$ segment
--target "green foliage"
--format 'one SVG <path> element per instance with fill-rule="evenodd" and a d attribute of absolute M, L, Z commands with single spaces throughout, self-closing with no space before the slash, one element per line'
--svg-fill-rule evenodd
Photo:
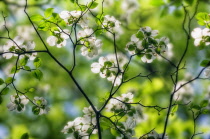
<path fill-rule="evenodd" d="M 0 94 L 0 104 L 2 104 L 3 100 L 2 96 Z"/>
<path fill-rule="evenodd" d="M 50 17 L 52 14 L 54 10 L 54 8 L 49 8 L 45 10 L 44 14 L 46 18 Z"/>
<path fill-rule="evenodd" d="M 200 104 L 201 109 L 202 108 L 207 106 L 208 104 L 208 100 L 203 100 Z"/>
<path fill-rule="evenodd" d="M 35 58 L 33 63 L 36 68 L 39 68 L 41 66 L 42 62 L 41 58 L 37 57 Z"/>
<path fill-rule="evenodd" d="M 36 15 L 34 15 L 30 17 L 32 21 L 40 21 L 44 19 L 44 17 L 38 14 Z"/>
<path fill-rule="evenodd" d="M 9 90 L 9 88 L 7 87 L 3 89 L 1 93 L 3 95 L 4 95 L 8 94 Z"/>
<path fill-rule="evenodd" d="M 34 115 L 39 115 L 40 111 L 40 108 L 37 106 L 33 106 L 32 111 Z"/>
<path fill-rule="evenodd" d="M 19 61 L 20 66 L 25 66 L 27 63 L 29 58 L 27 56 L 23 56 L 25 57 L 23 58 Z"/>
<path fill-rule="evenodd" d="M 5 83 L 8 84 L 12 83 L 13 81 L 13 77 L 8 77 L 7 79 L 6 77 Z"/>
<path fill-rule="evenodd" d="M 210 62 L 209 60 L 203 60 L 200 64 L 200 66 L 205 67 L 209 66 Z"/>
<path fill-rule="evenodd" d="M 92 2 L 90 2 L 87 7 L 90 9 L 93 9 L 97 7 L 98 5 L 98 3 L 94 1 Z"/>
<path fill-rule="evenodd" d="M 21 137 L 20 139 L 29 139 L 29 134 L 28 133 L 24 133 Z"/>
<path fill-rule="evenodd" d="M 197 21 L 199 25 L 206 25 L 208 28 L 208 26 L 210 23 L 210 17 L 208 13 L 203 12 L 199 12 L 196 16 Z"/>
<path fill-rule="evenodd" d="M 43 78 L 43 74 L 41 70 L 37 69 L 31 72 L 34 77 L 39 80 L 41 80 Z"/>
<path fill-rule="evenodd" d="M 0 85 L 4 84 L 4 80 L 0 78 Z"/>

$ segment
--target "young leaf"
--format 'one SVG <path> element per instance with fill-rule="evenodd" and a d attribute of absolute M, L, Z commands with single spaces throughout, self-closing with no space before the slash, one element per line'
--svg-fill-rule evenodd
<path fill-rule="evenodd" d="M 9 90 L 9 88 L 7 87 L 3 89 L 1 93 L 3 95 L 4 95 L 8 94 Z"/>
<path fill-rule="evenodd" d="M 207 106 L 208 104 L 208 100 L 204 100 L 200 103 L 200 107 L 202 107 L 202 108 Z"/>
<path fill-rule="evenodd" d="M 29 139 L 29 134 L 28 133 L 24 133 L 23 135 L 22 133 L 21 139 Z"/>
<path fill-rule="evenodd" d="M 13 66 L 10 72 L 11 74 L 16 73 L 20 72 L 19 71 L 19 67 L 18 66 L 16 70 L 16 66 Z"/>
<path fill-rule="evenodd" d="M 54 10 L 54 8 L 49 8 L 45 10 L 44 14 L 46 18 L 50 17 L 52 14 Z"/>
<path fill-rule="evenodd" d="M 42 62 L 41 58 L 37 57 L 35 58 L 33 63 L 36 68 L 39 68 L 40 67 Z"/>
<path fill-rule="evenodd" d="M 39 21 L 44 19 L 45 18 L 40 15 L 34 15 L 29 18 L 33 21 Z"/>
<path fill-rule="evenodd" d="M 30 71 L 31 70 L 29 66 L 24 66 L 24 68 L 25 70 Z"/>
<path fill-rule="evenodd" d="M 33 106 L 32 111 L 35 115 L 39 115 L 40 111 L 40 108 L 36 106 Z"/>
<path fill-rule="evenodd" d="M 1 86 L 4 82 L 4 80 L 0 78 L 0 84 Z"/>
<path fill-rule="evenodd" d="M 38 69 L 35 70 L 31 72 L 34 77 L 39 80 L 41 80 L 43 76 L 43 73 Z"/>
<path fill-rule="evenodd" d="M 88 5 L 89 9 L 93 9 L 97 7 L 98 5 L 98 3 L 94 1 L 95 2 L 90 2 Z"/>
<path fill-rule="evenodd" d="M 6 84 L 8 84 L 12 83 L 13 79 L 12 77 L 8 77 L 5 81 Z"/>
<path fill-rule="evenodd" d="M 26 56 L 20 60 L 20 66 L 25 66 L 27 63 L 29 58 Z"/>
<path fill-rule="evenodd" d="M 200 64 L 200 66 L 205 67 L 207 67 L 210 63 L 210 61 L 208 60 L 203 60 Z"/>

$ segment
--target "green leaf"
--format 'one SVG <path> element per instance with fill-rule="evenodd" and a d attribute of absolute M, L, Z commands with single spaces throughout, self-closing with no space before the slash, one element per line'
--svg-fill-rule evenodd
<path fill-rule="evenodd" d="M 3 89 L 1 93 L 3 95 L 4 95 L 8 94 L 9 90 L 9 88 L 7 87 Z"/>
<path fill-rule="evenodd" d="M 43 73 L 38 69 L 35 70 L 31 72 L 34 77 L 39 80 L 41 80 L 43 77 Z"/>
<path fill-rule="evenodd" d="M 24 133 L 23 135 L 22 133 L 21 139 L 29 139 L 29 134 L 28 133 Z"/>
<path fill-rule="evenodd" d="M 19 67 L 18 66 L 16 71 L 16 66 L 13 66 L 10 72 L 11 74 L 16 73 L 20 72 L 19 71 Z"/>
<path fill-rule="evenodd" d="M 29 18 L 33 21 L 40 21 L 44 19 L 45 18 L 40 15 L 34 15 Z"/>
<path fill-rule="evenodd" d="M 90 2 L 88 5 L 89 9 L 93 9 L 97 7 L 98 5 L 98 3 L 94 1 L 95 2 Z"/>
<path fill-rule="evenodd" d="M 29 87 L 28 92 L 32 92 L 31 93 L 35 91 L 35 88 L 30 88 Z"/>
<path fill-rule="evenodd" d="M 178 109 L 178 105 L 177 105 L 173 106 L 173 107 L 171 111 L 171 115 L 175 115 L 174 114 Z"/>
<path fill-rule="evenodd" d="M 165 4 L 163 0 L 150 0 L 150 4 L 154 6 L 160 6 L 164 4 Z"/>
<path fill-rule="evenodd" d="M 144 37 L 144 35 L 142 31 L 139 31 L 136 33 L 136 37 L 140 39 L 143 39 Z"/>
<path fill-rule="evenodd" d="M 0 78 L 0 85 L 4 84 L 4 80 Z"/>
<path fill-rule="evenodd" d="M 42 62 L 41 58 L 37 57 L 35 58 L 33 63 L 36 68 L 39 68 L 41 66 Z"/>
<path fill-rule="evenodd" d="M 31 70 L 29 66 L 24 66 L 24 69 L 30 71 Z"/>
<path fill-rule="evenodd" d="M 12 83 L 13 79 L 13 77 L 8 77 L 5 81 L 6 84 L 8 84 Z"/>
<path fill-rule="evenodd" d="M 200 110 L 201 109 L 199 105 L 196 105 L 194 104 L 190 106 L 192 109 Z"/>
<path fill-rule="evenodd" d="M 0 95 L 0 104 L 2 104 L 3 100 L 3 99 Z"/>
<path fill-rule="evenodd" d="M 19 61 L 20 65 L 21 66 L 25 66 L 27 63 L 29 58 L 26 56 Z"/>
<path fill-rule="evenodd" d="M 70 0 L 70 2 L 75 3 L 75 0 Z"/>
<path fill-rule="evenodd" d="M 202 108 L 207 106 L 208 104 L 208 100 L 204 100 L 200 103 L 200 107 L 202 107 Z"/>
<path fill-rule="evenodd" d="M 210 60 L 203 60 L 200 64 L 200 66 L 205 67 L 209 66 L 210 64 Z"/>
<path fill-rule="evenodd" d="M 210 111 L 208 109 L 204 109 L 200 112 L 203 114 L 208 114 Z"/>
<path fill-rule="evenodd" d="M 54 10 L 54 8 L 49 8 L 45 10 L 44 14 L 46 18 L 50 17 L 52 14 Z"/>
<path fill-rule="evenodd" d="M 40 108 L 36 106 L 33 106 L 32 111 L 35 115 L 39 115 L 40 111 Z"/>

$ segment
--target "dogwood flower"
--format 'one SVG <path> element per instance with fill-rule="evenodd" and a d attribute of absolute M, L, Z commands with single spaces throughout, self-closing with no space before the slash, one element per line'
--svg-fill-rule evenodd
<path fill-rule="evenodd" d="M 117 86 L 121 84 L 122 80 L 122 75 L 120 72 L 117 76 L 118 69 L 117 67 L 118 65 L 116 59 L 116 55 L 114 55 L 110 54 L 112 55 L 108 55 L 105 57 L 100 57 L 98 61 L 91 64 L 91 71 L 94 73 L 99 73 L 102 78 L 107 78 L 107 80 L 112 82 L 114 86 Z M 123 71 L 123 67 L 127 62 L 127 58 L 123 55 L 120 53 L 117 54 L 119 66 L 119 68 L 122 72 Z"/>
<path fill-rule="evenodd" d="M 35 46 L 35 42 L 31 41 L 24 42 L 23 38 L 19 36 L 17 36 L 12 40 L 7 41 L 7 42 L 3 47 L 4 54 L 2 55 L 5 59 L 9 59 L 13 57 L 13 56 L 17 56 L 18 54 L 16 53 L 20 53 L 24 51 L 30 51 L 34 50 Z M 30 54 L 28 53 L 23 55 L 23 53 L 20 57 L 20 59 L 24 57 L 25 56 L 29 57 L 30 60 L 34 60 L 37 54 L 36 52 L 34 53 L 30 53 Z"/>
<path fill-rule="evenodd" d="M 104 15 L 104 20 L 102 24 L 102 28 L 105 28 L 109 30 L 117 32 L 116 31 L 120 28 L 121 22 L 117 20 L 116 20 L 114 16 L 106 15 L 105 17 Z"/>
<path fill-rule="evenodd" d="M 206 44 L 204 45 L 209 45 L 210 43 L 209 39 L 210 37 L 210 29 L 206 28 L 202 29 L 200 28 L 196 28 L 191 32 L 191 36 L 196 40 L 194 40 L 194 44 L 195 46 L 199 46 L 201 43 L 202 42 Z"/>
<path fill-rule="evenodd" d="M 102 45 L 102 41 L 100 39 L 96 39 L 96 37 L 91 35 L 93 35 L 93 30 L 89 28 L 85 28 L 87 29 L 81 30 L 79 31 L 77 37 L 78 35 L 78 38 L 83 45 L 81 48 L 81 53 L 82 55 L 87 57 L 90 58 L 91 58 L 98 55 L 100 51 L 100 49 Z"/>
<path fill-rule="evenodd" d="M 140 32 L 141 31 L 147 36 L 149 36 L 153 37 L 157 36 L 159 32 L 157 31 L 159 30 L 153 30 L 149 27 L 148 26 L 140 28 Z"/>
<path fill-rule="evenodd" d="M 36 109 L 37 113 L 37 114 L 42 115 L 43 114 L 47 114 L 49 111 L 50 110 L 48 106 L 47 108 L 47 100 L 46 100 L 42 97 L 34 97 L 33 103 L 36 104 L 35 108 L 33 109 Z"/>
<path fill-rule="evenodd" d="M 63 132 L 65 134 L 77 134 L 78 137 L 84 139 L 86 139 L 89 135 L 90 131 L 92 134 L 96 134 L 97 132 L 96 128 L 95 130 L 96 121 L 95 114 L 92 108 L 93 107 L 85 107 L 83 110 L 83 111 L 85 115 L 82 117 L 78 117 L 73 120 L 75 121 L 72 121 L 68 122 L 66 126 L 64 126 L 63 130 L 60 132 Z"/>
<path fill-rule="evenodd" d="M 10 101 L 11 101 L 7 106 L 7 108 L 11 111 L 16 110 L 17 112 L 21 112 L 25 110 L 25 105 L 30 101 L 23 95 L 11 95 L 10 97 Z"/>

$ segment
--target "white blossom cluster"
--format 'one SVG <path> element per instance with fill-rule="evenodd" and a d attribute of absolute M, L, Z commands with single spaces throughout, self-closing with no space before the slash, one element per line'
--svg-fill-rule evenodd
<path fill-rule="evenodd" d="M 123 94 L 121 95 L 123 96 L 117 97 L 115 98 L 117 99 L 111 99 L 110 102 L 106 107 L 107 110 L 113 112 L 117 113 L 122 111 L 126 111 L 131 109 L 132 108 L 128 107 L 129 106 L 123 103 L 132 103 L 133 101 L 133 95 L 130 91 L 129 93 Z"/>
<path fill-rule="evenodd" d="M 11 95 L 10 97 L 10 101 L 11 101 L 7 106 L 7 107 L 10 111 L 14 111 L 14 110 L 18 112 L 21 112 L 25 110 L 25 105 L 30 101 L 23 95 Z"/>
<path fill-rule="evenodd" d="M 4 54 L 2 55 L 5 59 L 9 59 L 13 57 L 14 56 L 18 56 L 18 53 L 23 53 L 25 51 L 29 51 L 34 50 L 35 46 L 35 43 L 32 41 L 30 41 L 24 42 L 24 39 L 22 37 L 18 36 L 16 36 L 13 40 L 9 40 L 4 46 L 3 44 L 3 50 Z M 37 53 L 28 53 L 26 54 L 22 55 L 21 54 L 20 59 L 24 57 L 24 55 L 28 57 L 29 57 L 30 60 L 34 60 L 36 57 Z"/>
<path fill-rule="evenodd" d="M 115 114 L 115 115 L 119 114 L 120 115 L 126 115 L 127 118 L 125 122 L 119 122 L 118 120 L 118 128 L 125 133 L 120 135 L 122 136 L 116 138 L 119 139 L 124 139 L 125 137 L 131 139 L 138 139 L 132 136 L 136 135 L 135 134 L 135 130 L 134 129 L 136 126 L 137 120 L 139 117 L 137 115 L 135 108 L 128 104 L 133 102 L 133 94 L 131 92 L 127 92 L 129 93 L 123 94 L 121 96 L 114 98 L 111 99 L 109 103 L 106 107 L 106 110 L 111 112 Z"/>
<path fill-rule="evenodd" d="M 143 27 L 139 29 L 139 31 L 131 36 L 131 41 L 127 43 L 126 48 L 125 48 L 129 53 L 129 54 L 133 55 L 137 55 L 141 56 L 141 60 L 146 63 L 150 63 L 156 58 L 158 54 L 166 52 L 168 49 L 167 50 L 167 45 L 169 45 L 169 39 L 165 37 L 163 37 L 159 39 L 155 38 L 158 34 L 158 31 L 156 30 L 152 30 L 150 27 L 146 26 L 148 27 Z"/>
<path fill-rule="evenodd" d="M 72 121 L 68 122 L 67 124 L 61 132 L 63 132 L 65 134 L 70 134 L 74 137 L 71 137 L 71 139 L 75 138 L 88 139 L 89 139 L 89 135 L 91 134 L 95 134 L 97 133 L 97 129 L 95 129 L 96 123 L 96 119 L 95 114 L 91 106 L 90 107 L 86 107 L 83 109 L 84 115 L 83 117 L 78 117 Z"/>
<path fill-rule="evenodd" d="M 82 30 L 79 31 L 77 37 L 78 35 L 78 38 L 83 46 L 81 48 L 81 53 L 82 55 L 87 57 L 90 58 L 91 58 L 98 55 L 100 51 L 100 49 L 102 45 L 102 41 L 99 39 L 98 39 L 94 36 L 93 35 L 94 31 L 93 30 L 89 28 L 84 28 L 86 29 Z"/>
<path fill-rule="evenodd" d="M 24 111 L 26 105 L 29 101 L 30 100 L 23 95 L 12 95 L 11 94 L 10 99 L 11 102 L 7 104 L 7 108 L 11 111 L 12 111 L 16 110 L 14 111 L 20 112 Z M 35 114 L 35 111 L 37 115 L 47 114 L 49 110 L 49 107 L 47 107 L 47 102 L 44 98 L 40 97 L 34 97 L 33 103 L 35 104 L 35 105 L 32 110 Z"/>
<path fill-rule="evenodd" d="M 116 55 L 114 54 L 107 55 L 106 57 L 100 57 L 98 61 L 91 64 L 91 71 L 94 73 L 99 73 L 102 78 L 107 78 L 108 81 L 110 81 L 116 86 L 120 85 L 122 81 L 122 75 L 120 72 L 117 76 L 118 68 L 119 68 L 122 73 L 123 69 L 123 68 L 125 64 L 126 64 L 128 60 L 127 59 L 123 54 L 119 53 L 117 55 L 118 59 L 119 67 L 118 66 L 116 58 Z"/>
<path fill-rule="evenodd" d="M 62 29 L 58 28 L 54 31 L 53 30 L 53 35 L 48 37 L 47 39 L 47 43 L 51 46 L 58 46 L 56 47 L 60 48 L 67 45 L 65 44 L 67 43 L 66 41 L 69 37 L 69 35 L 70 33 L 68 29 L 60 30 Z"/>
<path fill-rule="evenodd" d="M 82 22 L 81 21 L 80 18 L 84 17 L 83 16 L 81 11 L 70 11 L 72 12 L 68 11 L 62 11 L 59 15 L 65 22 L 66 24 L 70 26 L 71 25 L 77 22 L 78 23 Z"/>
<path fill-rule="evenodd" d="M 50 108 L 48 107 L 47 106 L 47 100 L 42 97 L 34 97 L 33 103 L 37 106 L 34 106 L 34 110 L 35 108 L 37 113 L 35 113 L 39 115 L 46 114 L 49 112 Z"/>
<path fill-rule="evenodd" d="M 116 20 L 114 16 L 106 15 L 105 14 L 104 19 L 102 24 L 102 28 L 108 29 L 109 30 L 113 32 L 114 31 L 115 32 L 119 30 L 121 23 L 120 21 Z"/>
<path fill-rule="evenodd" d="M 200 46 L 201 44 L 210 45 L 210 29 L 208 28 L 200 29 L 202 28 L 196 28 L 191 32 L 191 36 L 195 39 L 194 42 L 195 47 L 196 46 Z"/>

